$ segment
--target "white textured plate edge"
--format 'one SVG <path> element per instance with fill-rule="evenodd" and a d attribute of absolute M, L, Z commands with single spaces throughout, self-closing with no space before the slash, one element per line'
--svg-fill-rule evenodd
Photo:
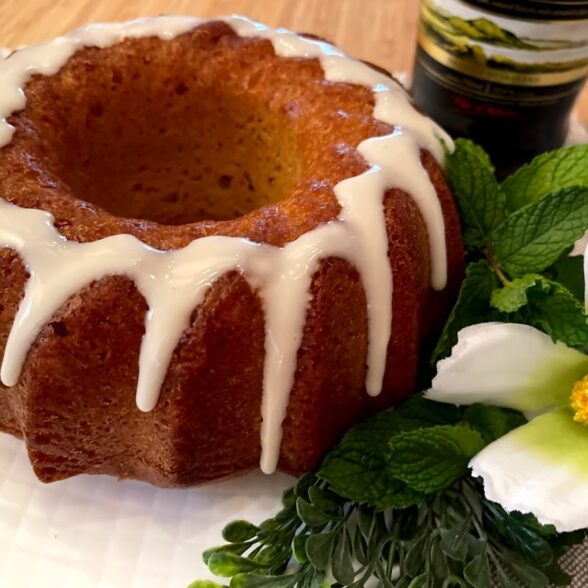
<path fill-rule="evenodd" d="M 275 513 L 282 493 L 292 482 L 292 478 L 280 474 L 268 476 L 255 472 L 243 477 L 195 489 L 165 490 L 134 481 L 121 481 L 105 476 L 81 476 L 46 486 L 36 479 L 29 464 L 23 442 L 0 433 L 0 470 L 2 474 L 0 485 L 0 587 L 8 588 L 184 588 L 194 579 L 211 577 L 201 559 L 203 550 L 222 541 L 220 531 L 229 520 L 244 518 L 258 522 Z"/>

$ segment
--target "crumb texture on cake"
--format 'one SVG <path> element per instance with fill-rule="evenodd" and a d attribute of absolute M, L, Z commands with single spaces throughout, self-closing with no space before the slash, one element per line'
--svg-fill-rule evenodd
<path fill-rule="evenodd" d="M 444 319 L 461 278 L 463 256 L 457 214 L 441 168 L 441 130 L 413 108 L 405 92 L 391 78 L 323 43 L 236 17 L 204 22 L 184 17 L 161 17 L 76 31 L 59 43 L 14 52 L 0 67 L 0 80 L 8 89 L 0 107 L 0 225 L 0 429 L 25 438 L 35 473 L 46 482 L 82 473 L 103 473 L 145 480 L 161 486 L 186 486 L 234 475 L 261 464 L 264 471 L 279 469 L 296 474 L 310 469 L 350 425 L 365 416 L 399 401 L 413 390 L 420 344 Z"/>

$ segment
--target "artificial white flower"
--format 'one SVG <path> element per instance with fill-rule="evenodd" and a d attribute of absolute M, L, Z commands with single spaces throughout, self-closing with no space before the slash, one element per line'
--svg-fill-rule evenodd
<path fill-rule="evenodd" d="M 581 239 L 577 241 L 572 251 L 571 250 L 570 256 L 584 256 L 584 272 L 585 294 L 585 309 L 588 314 L 588 230 L 585 234 Z"/>
<path fill-rule="evenodd" d="M 483 403 L 522 411 L 532 420 L 487 446 L 469 463 L 474 475 L 483 479 L 487 498 L 501 504 L 507 511 L 532 512 L 542 524 L 553 524 L 560 533 L 588 527 L 588 356 L 568 347 L 560 342 L 555 343 L 544 333 L 528 325 L 499 323 L 484 323 L 462 329 L 450 357 L 437 363 L 438 372 L 427 395 L 430 400 L 456 404 Z"/>

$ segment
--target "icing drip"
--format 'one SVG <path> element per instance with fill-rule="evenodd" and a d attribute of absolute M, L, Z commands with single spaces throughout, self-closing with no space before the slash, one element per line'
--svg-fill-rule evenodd
<path fill-rule="evenodd" d="M 279 456 L 283 424 L 295 375 L 298 350 L 301 344 L 312 278 L 320 260 L 331 256 L 346 259 L 356 267 L 363 282 L 368 306 L 368 347 L 366 389 L 371 396 L 381 392 L 392 322 L 392 277 L 388 256 L 388 243 L 382 200 L 387 188 L 400 188 L 413 196 L 427 225 L 432 259 L 432 287 L 442 290 L 447 280 L 447 268 L 444 220 L 437 194 L 420 160 L 420 150 L 426 148 L 441 162 L 443 155 L 439 137 L 451 146 L 451 141 L 434 123 L 416 111 L 402 87 L 365 64 L 352 59 L 328 43 L 303 38 L 283 29 L 274 30 L 239 16 L 223 18 L 240 36 L 256 36 L 268 38 L 279 56 L 318 58 L 328 81 L 363 84 L 372 88 L 375 96 L 375 117 L 396 127 L 391 135 L 364 140 L 357 149 L 371 167 L 364 174 L 341 181 L 334 189 L 342 210 L 338 219 L 314 229 L 281 248 L 255 243 L 245 239 L 216 236 L 197 239 L 183 249 L 160 252 L 130 235 L 119 235 L 88 243 L 73 243 L 58 233 L 48 212 L 20 208 L 0 199 L 0 246 L 11 247 L 22 257 L 30 276 L 9 336 L 0 372 L 1 382 L 10 387 L 17 383 L 26 355 L 41 329 L 70 297 L 92 282 L 111 275 L 123 275 L 132 279 L 148 304 L 139 362 L 137 405 L 143 412 L 155 408 L 172 356 L 193 312 L 216 280 L 229 271 L 238 271 L 256 288 L 263 302 L 265 318 L 265 357 L 262 405 L 261 468 L 268 473 L 275 470 Z M 191 29 L 202 22 L 194 18 L 167 16 L 115 24 L 91 25 L 46 44 L 29 47 L 17 52 L 0 65 L 0 148 L 10 142 L 14 131 L 6 119 L 27 104 L 23 86 L 32 74 L 54 75 L 81 46 L 106 47 L 126 37 L 154 35 L 166 40 Z"/>

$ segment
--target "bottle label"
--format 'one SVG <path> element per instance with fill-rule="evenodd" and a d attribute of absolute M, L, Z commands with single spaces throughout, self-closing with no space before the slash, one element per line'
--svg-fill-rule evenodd
<path fill-rule="evenodd" d="M 466 2 L 458 0 L 422 0 L 419 39 L 420 48 L 434 61 L 449 69 L 486 82 L 521 87 L 549 87 L 566 85 L 584 79 L 588 74 L 588 20 L 560 20 L 563 14 L 573 15 L 583 11 L 588 15 L 588 3 L 570 2 L 559 4 L 577 12 L 560 12 L 555 2 L 539 2 L 532 0 L 525 2 L 507 2 L 503 0 L 474 0 Z M 517 18 L 513 18 L 513 9 L 517 12 Z"/>

